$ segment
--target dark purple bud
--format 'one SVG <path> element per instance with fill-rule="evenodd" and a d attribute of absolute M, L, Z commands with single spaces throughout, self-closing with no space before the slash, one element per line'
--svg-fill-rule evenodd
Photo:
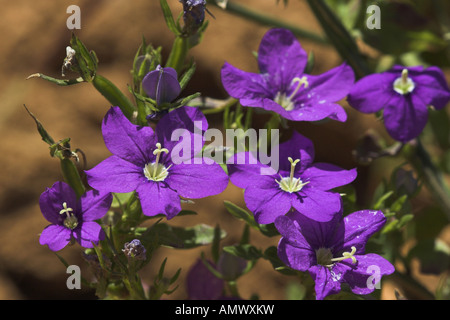
<path fill-rule="evenodd" d="M 412 196 L 416 191 L 418 187 L 418 181 L 414 178 L 413 171 L 400 168 L 395 172 L 394 176 L 395 186 L 396 188 L 399 192 L 407 194 L 408 196 Z"/>
<path fill-rule="evenodd" d="M 247 261 L 244 259 L 233 255 L 226 252 L 223 252 L 219 258 L 217 269 L 220 272 L 224 279 L 230 281 L 235 280 L 240 277 L 247 266 Z"/>
<path fill-rule="evenodd" d="M 187 289 L 190 300 L 215 300 L 220 298 L 222 294 L 224 287 L 224 281 L 218 278 L 214 275 L 211 272 L 204 264 L 199 258 L 196 263 L 192 267 L 189 272 L 187 276 Z M 207 262 L 215 268 L 213 262 Z"/>
<path fill-rule="evenodd" d="M 139 260 L 145 260 L 146 258 L 146 250 L 145 248 L 138 239 L 135 239 L 130 242 L 125 243 L 123 251 L 125 255 L 129 258 L 133 258 Z"/>
<path fill-rule="evenodd" d="M 163 104 L 172 102 L 179 94 L 181 92 L 181 88 L 177 77 L 177 73 L 175 69 L 168 67 L 163 69 L 159 64 L 156 69 L 148 73 L 144 78 L 142 82 L 143 88 L 147 94 L 150 98 L 155 100 L 158 106 Z"/>
<path fill-rule="evenodd" d="M 189 33 L 193 33 L 202 25 L 205 18 L 205 12 L 206 0 L 178 0 L 183 4 L 183 8 L 184 12 L 183 17 L 186 31 Z"/>

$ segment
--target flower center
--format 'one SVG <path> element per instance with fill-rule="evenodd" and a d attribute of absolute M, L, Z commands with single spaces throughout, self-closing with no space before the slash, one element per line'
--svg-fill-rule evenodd
<path fill-rule="evenodd" d="M 291 193 L 300 191 L 303 187 L 304 186 L 310 182 L 311 181 L 304 182 L 299 178 L 294 178 L 294 173 L 296 164 L 301 160 L 296 158 L 295 162 L 291 157 L 288 157 L 288 159 L 291 164 L 290 176 L 288 177 L 282 177 L 280 174 L 280 181 L 276 180 L 275 180 L 283 191 Z"/>
<path fill-rule="evenodd" d="M 352 264 L 356 264 L 357 260 L 354 256 L 356 252 L 356 248 L 353 246 L 351 247 L 352 251 L 350 252 L 343 252 L 342 257 L 334 258 L 330 249 L 322 247 L 317 250 L 316 251 L 316 256 L 317 264 L 322 265 L 328 267 L 334 266 L 334 262 L 337 262 L 342 261 L 346 259 L 350 259 L 352 260 Z"/>
<path fill-rule="evenodd" d="M 62 214 L 66 214 L 66 218 L 63 223 L 65 227 L 66 227 L 72 230 L 76 228 L 78 225 L 78 219 L 74 216 L 72 208 L 68 207 L 66 202 L 63 203 L 63 209 L 58 213 Z"/>
<path fill-rule="evenodd" d="M 273 100 L 280 105 L 287 111 L 292 111 L 294 108 L 294 104 L 292 100 L 298 92 L 302 86 L 303 84 L 306 89 L 309 85 L 309 83 L 305 75 L 302 78 L 296 77 L 292 80 L 291 85 L 291 87 L 296 84 L 296 86 L 293 92 L 292 92 L 288 97 L 286 93 L 282 92 L 278 92 Z"/>
<path fill-rule="evenodd" d="M 415 87 L 415 84 L 412 79 L 408 77 L 408 70 L 403 68 L 401 77 L 398 78 L 394 81 L 393 88 L 396 92 L 400 94 L 405 95 L 413 91 Z"/>
<path fill-rule="evenodd" d="M 169 152 L 167 148 L 162 148 L 160 143 L 158 142 L 156 145 L 157 149 L 154 150 L 153 153 L 156 157 L 155 162 L 146 164 L 143 170 L 144 172 L 145 177 L 149 180 L 157 182 L 162 181 L 166 180 L 165 179 L 168 175 L 168 171 L 172 165 L 170 165 L 167 169 L 163 164 L 159 163 L 160 157 L 163 152 L 167 154 Z"/>

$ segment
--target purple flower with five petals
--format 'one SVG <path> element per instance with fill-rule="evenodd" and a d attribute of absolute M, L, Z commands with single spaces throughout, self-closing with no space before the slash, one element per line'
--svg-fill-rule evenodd
<path fill-rule="evenodd" d="M 51 224 L 42 231 L 39 241 L 41 245 L 47 245 L 53 251 L 58 251 L 64 248 L 74 238 L 82 247 L 89 248 L 93 248 L 92 242 L 96 244 L 101 240 L 103 240 L 105 235 L 100 225 L 94 221 L 103 217 L 107 212 L 112 202 L 112 195 L 109 193 L 103 193 L 93 190 L 88 191 L 79 198 L 70 186 L 63 182 L 56 182 L 53 186 L 41 194 L 39 201 L 41 211 L 44 216 Z"/>
<path fill-rule="evenodd" d="M 377 254 L 365 254 L 365 246 L 369 238 L 384 226 L 386 219 L 381 211 L 369 210 L 361 210 L 343 217 L 341 211 L 335 218 L 328 222 L 319 222 L 309 219 L 296 211 L 291 212 L 284 216 L 278 217 L 275 221 L 275 226 L 282 236 L 278 246 L 278 257 L 290 268 L 302 271 L 309 271 L 315 282 L 316 299 L 321 300 L 329 295 L 339 293 L 341 289 L 341 283 L 347 283 L 354 294 L 365 295 L 371 293 L 380 281 L 382 276 L 392 274 L 395 270 L 391 263 Z"/>
<path fill-rule="evenodd" d="M 171 219 L 181 211 L 180 197 L 194 199 L 219 194 L 227 187 L 228 177 L 222 168 L 216 163 L 207 162 L 202 158 L 194 158 L 200 151 L 204 144 L 203 131 L 207 129 L 208 124 L 204 115 L 199 109 L 188 107 L 182 107 L 174 110 L 163 116 L 156 126 L 155 133 L 151 127 L 134 125 L 125 117 L 118 107 L 112 107 L 105 116 L 102 125 L 102 131 L 105 143 L 107 147 L 113 155 L 86 172 L 89 184 L 97 190 L 119 193 L 137 192 L 144 215 L 153 216 L 160 214 L 166 215 L 167 219 Z M 177 135 L 176 129 L 180 129 L 181 135 Z"/>
<path fill-rule="evenodd" d="M 310 218 L 319 221 L 330 221 L 342 206 L 340 194 L 329 190 L 351 183 L 357 177 L 356 169 L 346 170 L 327 163 L 313 163 L 314 155 L 314 146 L 309 139 L 294 131 L 291 139 L 279 145 L 279 168 L 278 172 L 256 160 L 249 152 L 235 154 L 232 164 L 227 165 L 231 182 L 238 187 L 245 189 L 244 198 L 248 209 L 253 212 L 256 221 L 261 224 L 273 223 L 277 217 L 285 214 L 293 208 Z M 273 173 L 261 175 L 261 172 L 269 173 Z"/>
<path fill-rule="evenodd" d="M 259 74 L 242 71 L 227 63 L 223 67 L 221 73 L 223 86 L 230 96 L 239 99 L 242 106 L 259 107 L 269 111 L 274 111 L 290 121 L 316 121 L 329 118 L 343 122 L 347 119 L 346 111 L 336 103 L 346 96 L 354 82 L 354 74 L 352 68 L 345 63 L 320 75 L 303 74 L 308 60 L 306 53 L 291 31 L 284 29 L 271 29 L 264 36 L 259 46 L 258 57 Z"/>
<path fill-rule="evenodd" d="M 428 119 L 428 106 L 432 106 L 436 109 L 442 109 L 450 100 L 450 92 L 444 75 L 440 69 L 436 67 L 430 67 L 425 69 L 421 66 L 411 67 L 405 67 L 396 65 L 388 71 L 382 73 L 372 74 L 360 79 L 351 90 L 348 96 L 348 102 L 354 108 L 364 113 L 374 113 L 383 109 L 384 124 L 391 137 L 398 141 L 405 143 L 417 137 L 423 131 Z"/>

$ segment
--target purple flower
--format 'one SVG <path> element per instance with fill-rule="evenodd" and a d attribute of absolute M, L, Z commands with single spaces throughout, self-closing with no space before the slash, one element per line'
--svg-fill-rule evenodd
<path fill-rule="evenodd" d="M 155 133 L 152 128 L 134 125 L 124 116 L 118 107 L 112 107 L 108 112 L 103 120 L 102 129 L 104 140 L 107 147 L 113 155 L 90 170 L 86 171 L 89 184 L 98 190 L 120 193 L 136 191 L 139 197 L 144 215 L 151 216 L 162 214 L 166 215 L 167 219 L 171 219 L 181 211 L 180 197 L 194 199 L 219 194 L 227 187 L 228 177 L 222 168 L 216 163 L 207 162 L 202 158 L 194 158 L 201 150 L 204 144 L 203 131 L 207 129 L 208 125 L 205 117 L 199 109 L 188 107 L 181 107 L 170 112 L 161 118 L 156 127 Z M 181 138 L 181 142 L 171 140 L 174 138 Z M 177 136 L 177 131 L 183 134 Z"/>
<path fill-rule="evenodd" d="M 222 82 L 226 91 L 233 97 L 239 99 L 242 106 L 255 107 L 260 107 L 267 110 L 276 112 L 286 119 L 296 121 L 316 121 L 329 118 L 343 122 L 348 118 L 345 111 L 337 102 L 346 96 L 354 82 L 354 74 L 352 69 L 345 63 L 320 75 L 314 75 L 304 74 L 307 61 L 307 55 L 291 31 L 283 29 L 272 29 L 267 32 L 263 38 L 259 47 L 258 62 L 260 74 L 244 72 L 225 62 L 221 72 Z"/>
<path fill-rule="evenodd" d="M 362 210 L 353 213 L 343 218 L 341 213 L 329 222 L 319 222 L 309 219 L 297 211 L 291 212 L 284 216 L 278 217 L 275 221 L 275 226 L 282 236 L 278 246 L 278 257 L 290 268 L 302 271 L 309 271 L 315 282 L 316 298 L 320 300 L 331 294 L 335 294 L 341 291 L 341 283 L 347 283 L 353 293 L 363 295 L 371 293 L 377 285 L 383 275 L 392 274 L 395 270 L 393 265 L 381 256 L 370 253 L 365 255 L 365 246 L 369 238 L 375 233 L 380 230 L 385 223 L 386 219 L 381 211 Z"/>
<path fill-rule="evenodd" d="M 329 163 L 313 163 L 314 155 L 314 146 L 309 139 L 294 131 L 291 139 L 279 145 L 279 171 L 272 170 L 272 174 L 261 175 L 261 172 L 270 172 L 271 168 L 255 160 L 249 152 L 238 153 L 228 167 L 231 182 L 237 186 L 245 189 L 244 198 L 247 206 L 254 214 L 256 221 L 261 224 L 273 223 L 277 217 L 286 214 L 292 207 L 312 219 L 319 221 L 329 221 L 341 208 L 341 198 L 339 194 L 329 190 L 350 183 L 357 177 L 356 169 L 345 170 Z"/>
<path fill-rule="evenodd" d="M 150 98 L 156 101 L 158 106 L 163 104 L 172 102 L 179 94 L 181 92 L 181 88 L 177 77 L 177 73 L 175 69 L 168 67 L 163 69 L 159 64 L 155 70 L 151 71 L 143 78 L 142 82 L 142 86 L 145 91 Z"/>
<path fill-rule="evenodd" d="M 108 193 L 102 193 L 92 190 L 88 191 L 78 199 L 75 193 L 69 185 L 63 182 L 56 182 L 53 186 L 41 194 L 39 202 L 41 211 L 43 215 L 51 224 L 42 231 L 39 241 L 41 245 L 47 245 L 53 251 L 58 251 L 65 247 L 73 237 L 82 247 L 89 248 L 93 248 L 92 242 L 96 244 L 100 241 L 104 239 L 104 232 L 99 224 L 93 221 L 103 217 L 107 212 L 112 202 L 112 195 Z"/>
<path fill-rule="evenodd" d="M 359 80 L 351 90 L 348 96 L 348 101 L 351 106 L 364 113 L 374 113 L 383 109 L 383 115 L 385 126 L 388 132 L 395 140 L 406 143 L 420 134 L 426 125 L 428 118 L 428 111 L 427 107 L 431 105 L 436 109 L 442 109 L 450 99 L 450 92 L 444 75 L 440 69 L 436 67 L 430 67 L 425 69 L 421 66 L 411 67 L 403 67 L 397 65 L 388 71 L 381 73 L 369 75 Z"/>

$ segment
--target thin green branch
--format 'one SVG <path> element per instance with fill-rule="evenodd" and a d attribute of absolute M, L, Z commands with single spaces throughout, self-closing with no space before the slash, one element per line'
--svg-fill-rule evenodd
<path fill-rule="evenodd" d="M 283 21 L 276 18 L 251 9 L 234 2 L 229 1 L 225 1 L 224 8 L 217 4 L 216 0 L 209 0 L 208 3 L 217 7 L 219 7 L 230 13 L 243 17 L 247 19 L 252 20 L 260 24 L 279 28 L 283 28 L 291 30 L 296 36 L 313 41 L 319 44 L 328 45 L 329 43 L 325 38 L 310 31 L 301 28 L 297 26 Z"/>

